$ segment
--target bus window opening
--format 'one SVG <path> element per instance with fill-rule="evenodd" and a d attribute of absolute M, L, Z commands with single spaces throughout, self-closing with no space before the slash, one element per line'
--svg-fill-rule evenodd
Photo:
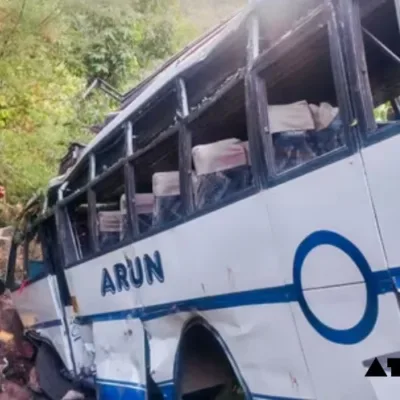
<path fill-rule="evenodd" d="M 138 220 L 139 232 L 142 234 L 146 233 L 155 228 L 162 227 L 171 223 L 174 223 L 182 218 L 184 214 L 180 191 L 178 133 L 176 130 L 166 138 L 148 150 L 143 152 L 134 162 L 135 166 L 136 194 L 135 200 L 136 204 L 136 212 Z"/>
<path fill-rule="evenodd" d="M 366 58 L 368 74 L 374 105 L 374 115 L 378 128 L 393 124 L 396 121 L 400 121 L 400 105 L 399 101 L 400 91 L 400 57 L 399 28 L 396 16 L 396 6 L 394 0 L 390 0 L 380 4 L 374 11 L 363 16 L 361 20 L 362 28 L 362 33 Z M 381 21 L 385 21 L 384 25 Z"/>
<path fill-rule="evenodd" d="M 72 200 L 67 206 L 67 211 L 73 236 L 75 240 L 75 245 L 77 254 L 74 255 L 70 254 L 66 254 L 66 263 L 68 264 L 85 258 L 91 255 L 91 249 L 89 227 L 89 212 L 86 193 L 85 193 Z"/>
<path fill-rule="evenodd" d="M 42 276 L 45 272 L 45 267 L 43 253 L 41 243 L 37 233 L 34 237 L 27 242 L 28 248 L 27 271 L 27 278 L 30 280 L 34 280 Z"/>
<path fill-rule="evenodd" d="M 194 191 L 196 208 L 200 209 L 217 204 L 226 200 L 252 186 L 252 178 L 248 148 L 248 140 L 245 107 L 244 88 L 243 81 L 241 80 L 215 101 L 210 100 L 211 106 L 203 111 L 200 109 L 199 116 L 192 121 L 189 128 L 192 133 L 192 156 L 194 172 Z"/>
<path fill-rule="evenodd" d="M 95 195 L 96 202 L 96 222 L 97 228 L 95 233 L 97 237 L 96 241 L 101 251 L 109 249 L 124 240 L 127 236 L 128 225 L 124 221 L 124 216 L 121 207 L 121 197 L 125 192 L 124 172 L 123 168 L 119 168 L 93 186 L 93 191 Z"/>
<path fill-rule="evenodd" d="M 275 167 L 277 173 L 285 172 L 338 149 L 344 146 L 344 135 L 343 124 L 341 120 L 336 96 L 335 83 L 330 54 L 330 44 L 327 26 L 326 22 L 319 25 L 318 31 L 305 34 L 307 26 L 299 26 L 303 33 L 299 35 L 295 28 L 267 51 L 266 57 L 268 64 L 260 74 L 267 89 L 268 107 L 269 133 L 272 137 Z M 269 54 L 272 61 L 268 61 Z M 278 53 L 278 57 L 272 59 Z"/>

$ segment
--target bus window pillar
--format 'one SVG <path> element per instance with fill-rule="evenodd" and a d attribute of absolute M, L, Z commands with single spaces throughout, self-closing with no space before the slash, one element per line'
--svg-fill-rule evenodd
<path fill-rule="evenodd" d="M 254 65 L 260 54 L 260 46 L 259 48 L 260 34 L 259 19 L 257 15 L 257 7 L 254 5 L 253 11 L 250 16 L 248 22 L 247 61 L 245 79 L 245 99 L 247 126 L 249 143 L 249 150 L 254 183 L 260 189 L 267 186 L 267 138 L 265 132 L 265 127 L 268 120 L 265 88 L 262 81 L 254 69 Z"/>
<path fill-rule="evenodd" d="M 135 197 L 136 195 L 136 191 L 135 170 L 133 162 L 131 159 L 134 154 L 136 147 L 136 138 L 133 134 L 133 130 L 132 123 L 128 122 L 125 130 L 126 140 L 126 153 L 127 161 L 124 167 L 125 181 L 126 210 L 127 216 L 127 230 L 126 234 L 130 237 L 136 238 L 139 234 L 139 227 L 137 218 Z"/>
<path fill-rule="evenodd" d="M 177 90 L 180 109 L 178 114 L 180 118 L 179 129 L 179 161 L 180 183 L 180 190 L 186 216 L 189 215 L 194 211 L 194 197 L 193 190 L 192 167 L 192 134 L 187 125 L 187 118 L 189 114 L 189 109 L 185 81 L 180 77 L 177 81 Z"/>
<path fill-rule="evenodd" d="M 353 134 L 354 130 L 350 127 L 355 118 L 351 100 L 350 86 L 348 81 L 348 77 L 346 71 L 346 64 L 341 37 L 341 33 L 335 10 L 331 0 L 325 0 L 326 11 L 328 12 L 328 29 L 330 48 L 330 56 L 338 103 L 341 120 L 344 121 L 344 126 L 345 134 L 348 139 L 348 145 L 353 149 L 357 149 L 357 143 L 356 134 Z"/>
<path fill-rule="evenodd" d="M 350 92 L 355 110 L 357 120 L 362 133 L 370 132 L 376 129 L 376 124 L 373 112 L 374 104 L 369 80 L 363 40 L 359 3 L 357 0 L 326 0 L 328 3 L 332 3 L 334 14 L 337 19 L 338 26 L 341 27 L 340 33 L 343 46 L 350 87 Z"/>
<path fill-rule="evenodd" d="M 93 253 L 97 253 L 100 249 L 98 237 L 97 216 L 96 194 L 92 187 L 90 187 L 87 192 L 88 212 L 88 219 L 89 233 L 90 243 L 91 249 Z M 90 157 L 89 170 L 89 174 L 88 178 L 90 184 L 95 178 L 96 174 L 96 162 L 95 155 L 91 153 Z"/>
<path fill-rule="evenodd" d="M 399 31 L 400 33 L 400 0 L 394 0 L 396 9 L 397 19 Z"/>

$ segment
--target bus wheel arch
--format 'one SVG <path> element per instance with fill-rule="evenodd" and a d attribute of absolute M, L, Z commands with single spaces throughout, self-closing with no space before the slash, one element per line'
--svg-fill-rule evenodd
<path fill-rule="evenodd" d="M 187 399 L 191 398 L 190 394 L 199 393 L 203 390 L 199 386 L 203 384 L 205 386 L 204 390 L 208 390 L 212 393 L 217 393 L 225 392 L 229 383 L 233 383 L 239 390 L 242 399 L 251 399 L 251 395 L 247 385 L 233 356 L 227 345 L 219 333 L 207 320 L 202 317 L 197 316 L 190 319 L 184 326 L 181 333 L 174 362 L 173 373 L 173 377 L 176 395 L 176 399 L 181 399 L 184 394 Z M 209 388 L 205 389 L 208 381 Z M 216 383 L 221 380 L 221 385 Z M 216 387 L 220 385 L 220 390 Z M 194 398 L 198 398 L 195 394 Z"/>

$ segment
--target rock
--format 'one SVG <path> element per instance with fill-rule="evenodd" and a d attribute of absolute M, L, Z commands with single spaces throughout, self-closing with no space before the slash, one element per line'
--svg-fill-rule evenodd
<path fill-rule="evenodd" d="M 9 366 L 5 372 L 8 379 L 21 384 L 25 384 L 29 382 L 30 371 L 33 366 L 31 359 L 34 353 L 33 347 L 24 337 L 24 328 L 20 318 L 13 304 L 10 293 L 11 292 L 7 291 L 0 297 L 0 331 L 2 334 L 0 337 L 0 360 L 7 359 Z"/>
<path fill-rule="evenodd" d="M 10 381 L 5 381 L 2 385 L 2 393 L 0 393 L 0 400 L 30 400 L 32 396 L 28 389 L 22 386 Z"/>

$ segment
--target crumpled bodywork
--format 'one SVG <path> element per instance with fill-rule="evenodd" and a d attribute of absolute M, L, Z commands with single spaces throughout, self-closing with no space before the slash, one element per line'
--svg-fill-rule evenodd
<path fill-rule="evenodd" d="M 36 333 L 29 332 L 29 334 L 25 335 L 23 324 L 13 303 L 10 294 L 7 290 L 0 298 L 0 381 L 1 385 L 0 400 L 26 400 L 34 398 L 41 398 L 46 392 L 46 398 L 54 398 L 54 400 L 76 400 L 87 398 L 79 389 L 79 382 L 75 382 L 62 374 L 63 364 L 60 358 L 46 340 Z M 51 394 L 57 392 L 57 399 Z M 52 369 L 52 377 L 47 373 Z"/>

